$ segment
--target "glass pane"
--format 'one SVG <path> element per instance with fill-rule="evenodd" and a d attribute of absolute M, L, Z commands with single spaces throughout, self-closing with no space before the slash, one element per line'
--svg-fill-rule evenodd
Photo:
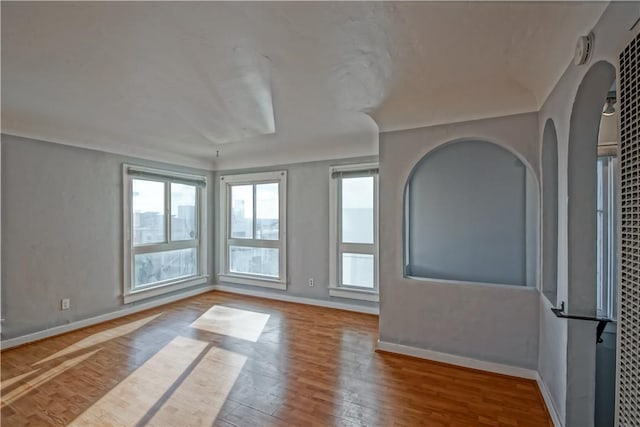
<path fill-rule="evenodd" d="M 373 289 L 374 287 L 374 256 L 370 254 L 342 253 L 342 285 L 354 286 Z"/>
<path fill-rule="evenodd" d="M 250 247 L 230 246 L 229 251 L 230 271 L 236 273 L 262 275 L 276 278 L 279 277 L 279 248 L 258 248 Z"/>
<path fill-rule="evenodd" d="M 196 221 L 196 187 L 188 185 L 171 183 L 171 240 L 193 240 L 197 238 Z"/>
<path fill-rule="evenodd" d="M 197 273 L 197 248 L 188 248 L 184 249 L 135 255 L 134 276 L 134 285 L 136 288 L 159 282 L 183 277 L 192 276 Z"/>
<path fill-rule="evenodd" d="M 374 244 L 374 211 L 373 207 L 374 203 L 374 178 L 370 176 L 368 177 L 342 178 L 342 242 L 347 243 L 353 243 Z"/>
<path fill-rule="evenodd" d="M 231 187 L 231 238 L 253 238 L 253 185 L 237 185 Z"/>
<path fill-rule="evenodd" d="M 256 185 L 256 239 L 275 240 L 279 239 L 279 183 L 269 183 Z"/>
<path fill-rule="evenodd" d="M 133 228 L 133 245 L 163 242 L 165 241 L 165 220 L 164 216 L 165 204 L 165 184 L 161 182 L 133 179 L 132 188 Z"/>
<path fill-rule="evenodd" d="M 617 245 L 616 240 L 617 183 L 616 176 L 616 158 L 611 156 L 598 157 L 597 166 L 597 182 L 596 229 L 597 235 L 596 258 L 597 312 L 599 316 L 610 318 L 616 318 L 616 267 L 617 263 L 616 252 Z"/>

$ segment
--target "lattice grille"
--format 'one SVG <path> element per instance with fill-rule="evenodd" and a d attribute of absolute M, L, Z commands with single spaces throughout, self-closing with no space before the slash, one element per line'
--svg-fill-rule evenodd
<path fill-rule="evenodd" d="M 621 126 L 620 133 L 621 212 L 621 279 L 618 333 L 619 337 L 619 365 L 617 419 L 620 426 L 640 426 L 640 380 L 639 376 L 640 368 L 640 34 L 620 53 L 620 77 L 618 99 Z"/>

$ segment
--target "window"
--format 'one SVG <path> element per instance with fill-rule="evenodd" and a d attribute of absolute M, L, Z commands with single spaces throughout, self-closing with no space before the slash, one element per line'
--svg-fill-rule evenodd
<path fill-rule="evenodd" d="M 177 173 L 135 166 L 124 165 L 124 215 L 125 237 L 125 279 L 124 298 L 126 303 L 206 282 L 206 250 L 202 236 L 205 232 L 204 197 L 205 177 Z"/>
<path fill-rule="evenodd" d="M 282 290 L 286 288 L 286 171 L 264 173 L 221 176 L 221 204 L 224 214 L 222 235 L 224 240 L 221 256 L 222 273 L 219 280 L 226 282 L 268 287 Z"/>
<path fill-rule="evenodd" d="M 405 194 L 405 277 L 422 278 L 447 282 L 459 282 L 536 287 L 537 281 L 538 191 L 534 172 L 511 152 L 493 143 L 477 140 L 469 140 L 448 143 L 430 152 L 417 163 L 408 179 Z"/>
<path fill-rule="evenodd" d="M 617 265 L 616 256 L 616 223 L 615 219 L 616 205 L 616 179 L 617 159 L 613 156 L 599 156 L 597 163 L 597 259 L 596 265 L 597 282 L 597 315 L 616 320 L 616 285 L 617 281 L 616 272 Z"/>
<path fill-rule="evenodd" d="M 331 240 L 330 263 L 330 296 L 353 298 L 378 302 L 378 228 L 377 224 L 378 164 L 363 164 L 361 165 L 335 166 L 331 168 L 330 197 L 330 232 Z"/>

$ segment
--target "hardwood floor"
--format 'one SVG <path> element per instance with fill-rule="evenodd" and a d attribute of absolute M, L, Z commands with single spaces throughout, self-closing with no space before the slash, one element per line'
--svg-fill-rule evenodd
<path fill-rule="evenodd" d="M 1 423 L 3 427 L 62 425 L 87 426 L 115 425 L 142 426 L 357 426 L 552 426 L 535 382 L 375 351 L 377 316 L 213 292 L 186 300 L 10 350 L 1 353 L 2 393 Z"/>

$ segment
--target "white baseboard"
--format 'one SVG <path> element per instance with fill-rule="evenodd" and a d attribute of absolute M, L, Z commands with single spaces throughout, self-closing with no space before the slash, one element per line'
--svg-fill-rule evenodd
<path fill-rule="evenodd" d="M 29 334 L 1 341 L 0 348 L 3 350 L 58 335 L 78 329 L 90 326 L 139 312 L 208 292 L 213 290 L 214 286 L 210 285 L 204 287 L 155 300 L 150 302 L 124 308 L 124 309 L 77 321 Z"/>
<path fill-rule="evenodd" d="M 424 349 L 393 343 L 381 341 L 377 341 L 377 349 L 383 351 L 416 357 L 439 362 L 506 375 L 535 380 L 541 392 L 545 405 L 555 427 L 564 427 L 559 416 L 550 393 L 544 382 L 536 370 L 496 363 Z"/>
<path fill-rule="evenodd" d="M 378 350 L 421 358 L 468 368 L 476 369 L 500 374 L 535 380 L 537 377 L 537 371 L 530 369 L 492 362 L 489 362 L 471 358 L 414 347 L 393 343 L 381 341 L 379 340 L 376 346 Z"/>
<path fill-rule="evenodd" d="M 536 377 L 536 381 L 543 397 L 545 403 L 548 411 L 551 417 L 555 427 L 564 427 L 564 426 L 554 404 L 552 397 L 550 392 L 539 373 L 537 373 Z"/>
<path fill-rule="evenodd" d="M 282 301 L 331 308 L 355 312 L 379 315 L 379 307 L 371 307 L 354 304 L 300 297 L 285 294 L 266 292 L 262 292 L 258 290 L 247 290 L 224 285 L 214 285 L 215 290 L 238 294 Z"/>

